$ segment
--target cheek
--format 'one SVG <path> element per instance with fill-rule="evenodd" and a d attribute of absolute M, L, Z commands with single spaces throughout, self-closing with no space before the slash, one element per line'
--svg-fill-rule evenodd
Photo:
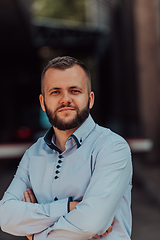
<path fill-rule="evenodd" d="M 47 106 L 51 108 L 55 106 L 57 101 L 55 98 L 51 97 L 47 97 L 45 100 Z"/>
<path fill-rule="evenodd" d="M 89 101 L 88 97 L 84 96 L 83 98 L 77 99 L 78 100 L 74 102 L 77 107 L 81 110 L 87 107 L 85 106 L 88 106 L 88 101 Z"/>

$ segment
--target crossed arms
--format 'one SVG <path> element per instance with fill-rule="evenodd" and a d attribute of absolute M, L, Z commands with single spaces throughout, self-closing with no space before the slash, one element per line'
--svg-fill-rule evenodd
<path fill-rule="evenodd" d="M 38 203 L 36 198 L 33 192 L 29 187 L 27 190 L 27 191 L 24 192 L 24 198 L 22 200 L 23 202 Z M 105 236 L 107 236 L 108 233 L 112 232 L 112 227 L 114 224 L 114 219 L 111 225 L 102 235 L 98 235 L 98 234 L 93 237 L 95 238 L 99 238 Z M 79 203 L 77 202 L 72 201 L 71 203 L 70 201 L 70 211 L 71 211 L 77 207 L 75 206 Z M 29 240 L 32 240 L 33 239 L 33 235 L 30 235 L 26 236 Z"/>
<path fill-rule="evenodd" d="M 32 196 L 30 200 L 25 199 L 23 194 L 27 188 L 32 188 L 28 172 L 28 164 L 26 158 L 22 161 L 19 169 L 14 179 L 0 204 L 0 224 L 3 230 L 14 235 L 28 236 L 29 235 L 35 234 L 35 240 L 44 240 L 49 238 L 56 239 L 67 239 L 71 240 L 72 239 L 88 239 L 92 237 L 96 234 L 101 235 L 110 227 L 127 185 L 131 176 L 131 169 L 130 154 L 125 144 L 118 144 L 112 152 L 112 160 L 108 161 L 108 165 L 104 162 L 97 162 L 96 167 L 85 193 L 82 201 L 72 211 L 68 213 L 66 209 L 68 199 L 63 199 L 45 204 L 33 203 Z M 106 159 L 106 156 L 102 154 L 98 157 L 101 159 Z"/>

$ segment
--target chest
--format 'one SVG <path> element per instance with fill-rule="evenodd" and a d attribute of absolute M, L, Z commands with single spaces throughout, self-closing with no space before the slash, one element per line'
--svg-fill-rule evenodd
<path fill-rule="evenodd" d="M 67 198 L 71 196 L 76 200 L 78 200 L 82 198 L 86 190 L 90 180 L 92 171 L 92 154 L 87 154 L 86 152 L 80 151 L 77 149 L 74 153 L 61 155 L 55 154 L 55 153 L 44 156 L 39 157 L 37 156 L 33 158 L 29 167 L 31 185 L 34 191 L 39 202 L 44 203 L 49 202 L 53 200 L 55 196 L 59 199 Z M 36 170 L 35 168 L 36 165 Z"/>

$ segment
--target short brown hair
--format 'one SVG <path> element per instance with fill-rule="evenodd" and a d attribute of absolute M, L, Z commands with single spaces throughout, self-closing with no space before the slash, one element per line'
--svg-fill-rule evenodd
<path fill-rule="evenodd" d="M 87 84 L 89 94 L 91 91 L 91 75 L 89 71 L 83 63 L 77 59 L 69 56 L 65 56 L 61 57 L 57 57 L 51 60 L 43 70 L 41 76 L 41 90 L 43 94 L 43 82 L 44 76 L 47 70 L 51 68 L 53 68 L 63 70 L 73 67 L 75 65 L 79 65 L 84 71 L 87 77 Z"/>

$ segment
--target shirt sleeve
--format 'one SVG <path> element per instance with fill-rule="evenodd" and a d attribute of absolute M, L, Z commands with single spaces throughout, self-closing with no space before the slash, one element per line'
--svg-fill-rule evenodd
<path fill-rule="evenodd" d="M 46 229 L 51 226 L 62 216 L 66 215 L 68 212 L 68 198 L 61 199 L 50 203 L 44 204 L 21 202 L 24 197 L 24 193 L 27 188 L 32 188 L 31 185 L 28 170 L 28 162 L 29 160 L 26 153 L 21 161 L 21 162 L 18 168 L 15 176 L 9 187 L 4 195 L 3 199 L 0 202 L 0 225 L 3 231 L 7 232 L 11 234 L 19 236 L 23 236 L 30 235 L 34 233 L 38 233 Z"/>
<path fill-rule="evenodd" d="M 65 216 L 60 217 L 58 221 L 51 227 L 41 234 L 35 235 L 35 240 L 56 239 L 66 240 L 66 239 L 70 240 L 74 239 L 79 240 L 86 239 L 90 239 L 97 234 L 102 234 L 108 229 L 112 222 L 116 213 L 116 211 L 123 197 L 125 191 L 127 187 L 131 180 L 132 174 L 132 169 L 130 149 L 125 141 L 120 141 L 112 144 L 109 148 L 101 147 L 94 157 L 96 160 L 94 171 L 87 189 L 85 193 L 82 201 L 77 205 L 75 209 L 70 212 Z"/>

